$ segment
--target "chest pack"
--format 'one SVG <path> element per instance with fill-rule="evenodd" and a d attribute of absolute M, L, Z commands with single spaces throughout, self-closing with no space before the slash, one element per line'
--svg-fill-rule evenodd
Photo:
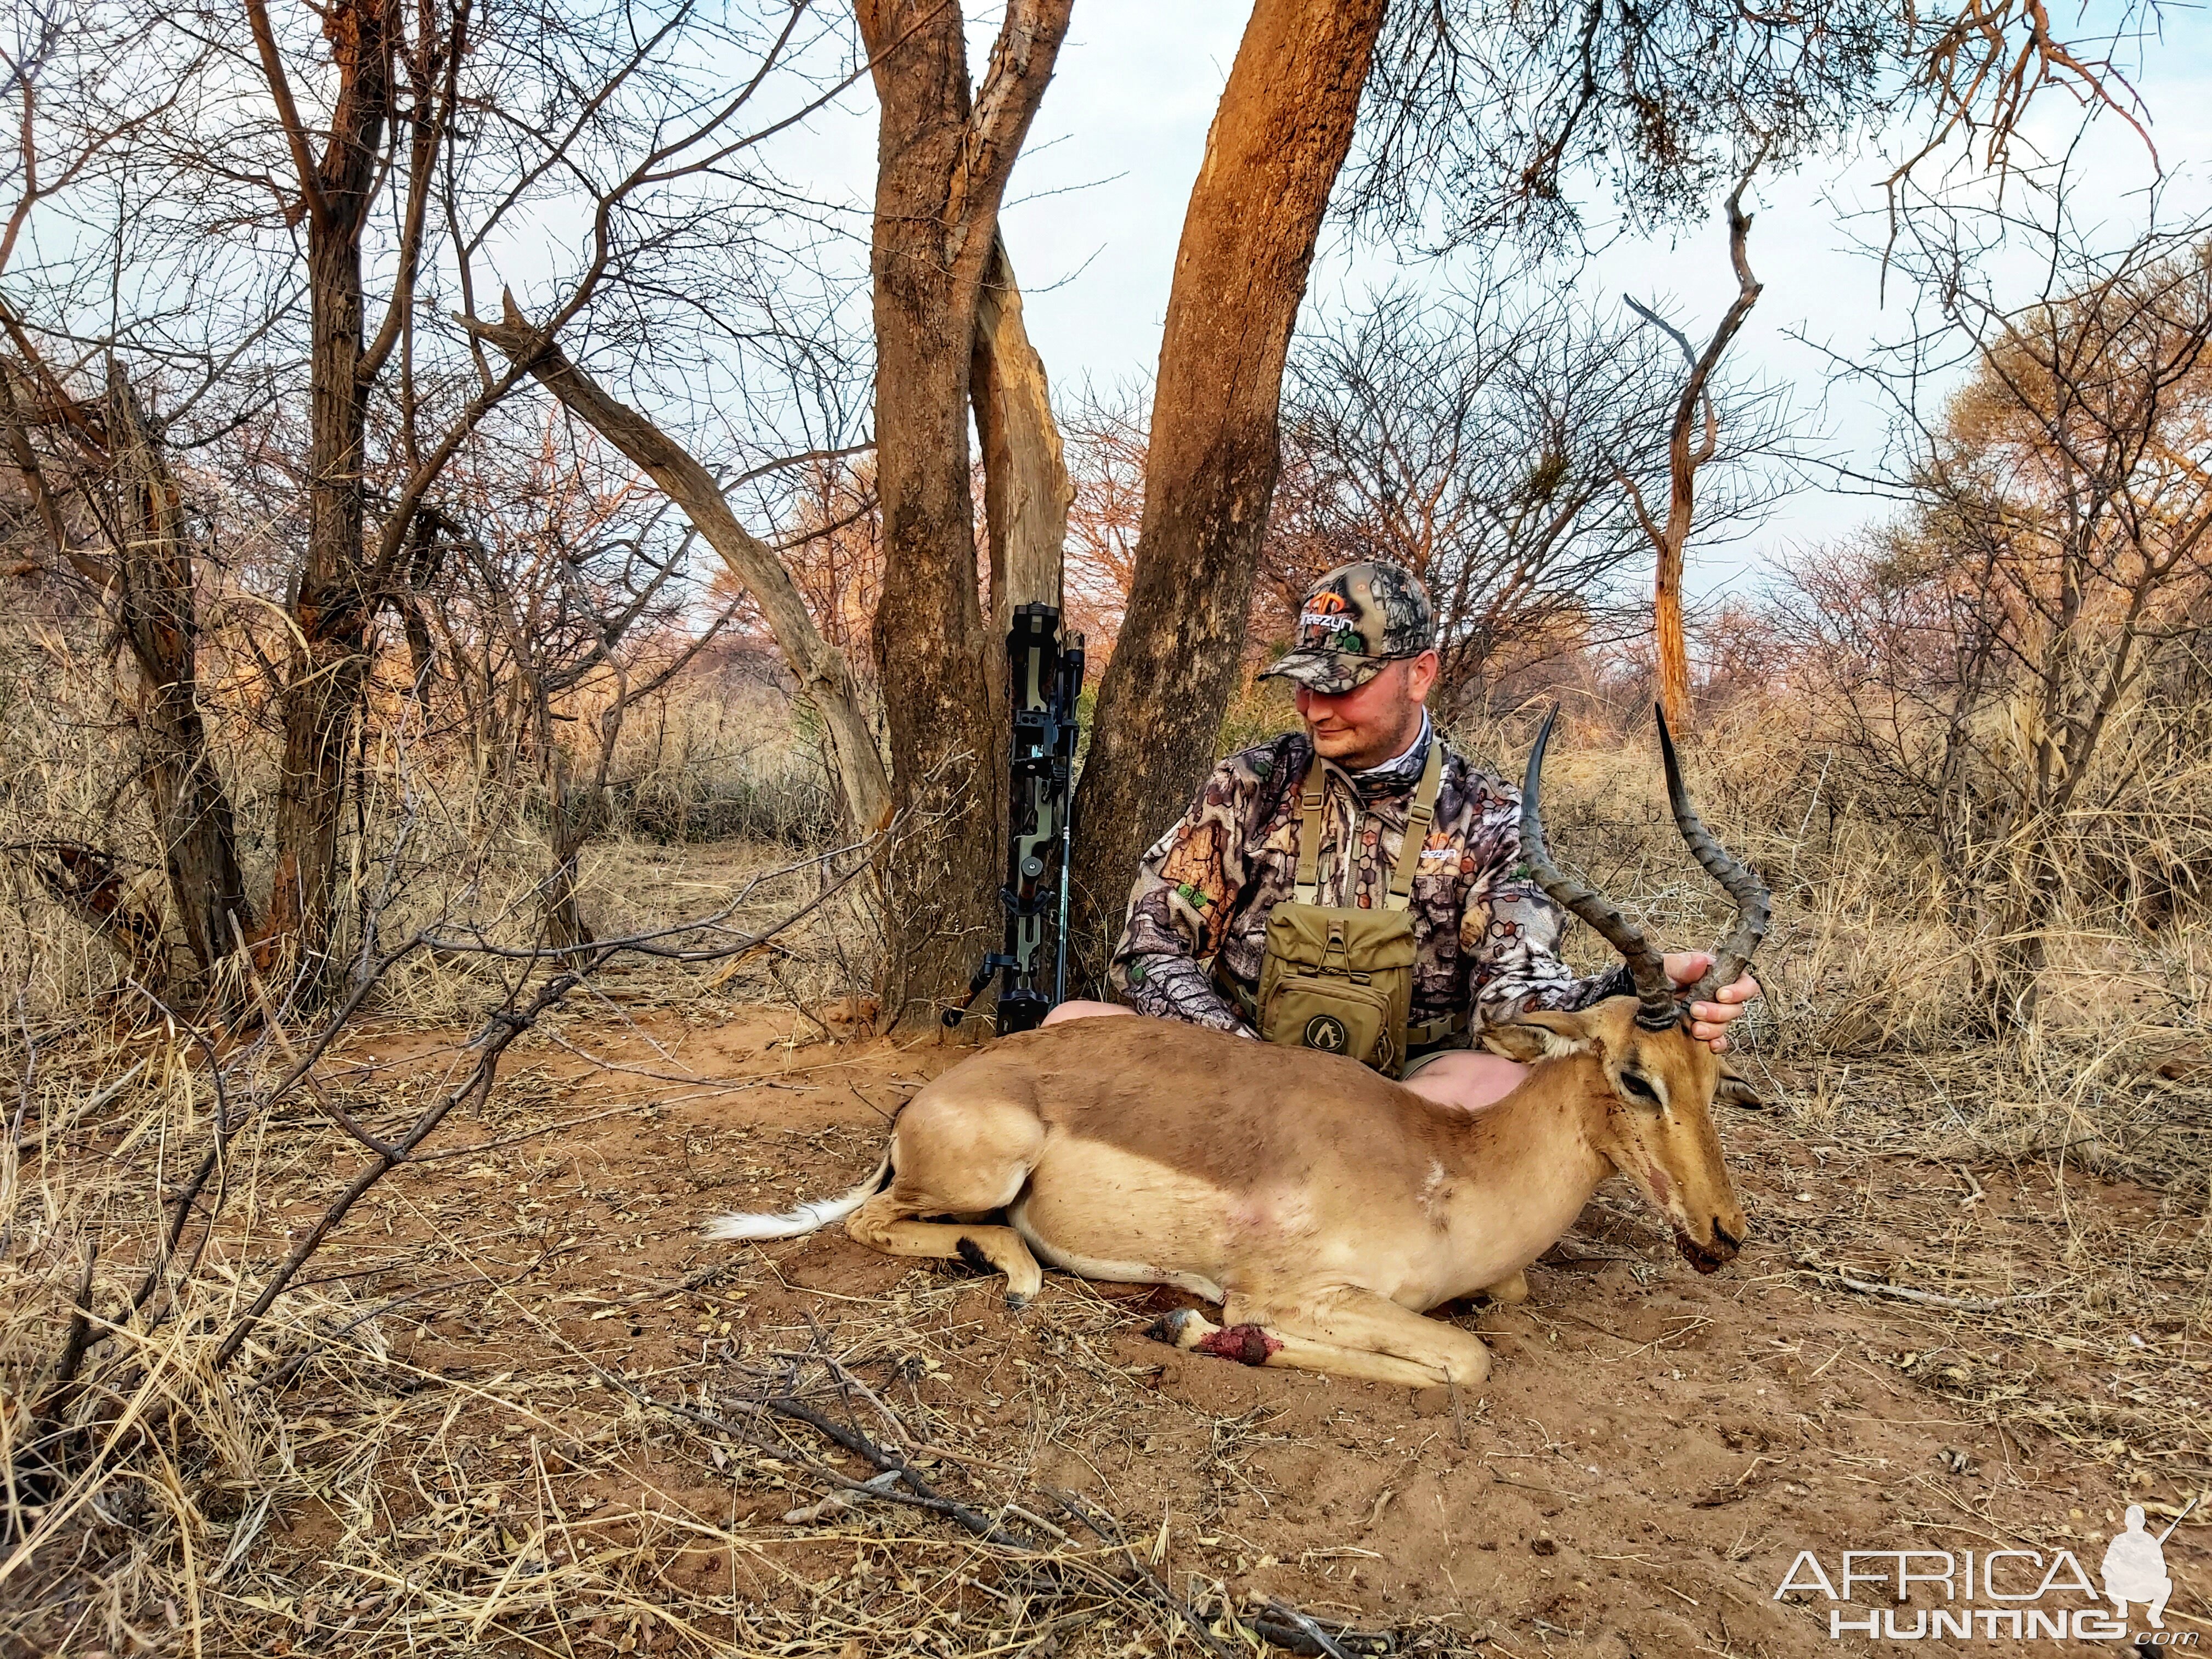
<path fill-rule="evenodd" d="M 1370 908 L 1319 905 L 1317 877 L 1325 784 L 1324 767 L 1316 756 L 1302 786 L 1298 854 L 1293 898 L 1277 903 L 1269 913 L 1257 1004 L 1257 1029 L 1267 1042 L 1349 1055 L 1392 1077 L 1398 1075 L 1407 1060 L 1416 942 L 1410 908 L 1411 886 L 1433 817 L 1441 779 L 1443 744 L 1433 740 L 1411 805 L 1403 841 L 1382 902 Z M 1357 813 L 1345 854 L 1348 869 L 1363 813 Z"/>

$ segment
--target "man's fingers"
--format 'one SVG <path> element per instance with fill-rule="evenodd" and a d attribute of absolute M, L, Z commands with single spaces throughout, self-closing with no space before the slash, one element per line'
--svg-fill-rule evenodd
<path fill-rule="evenodd" d="M 1667 954 L 1663 959 L 1668 976 L 1679 988 L 1693 985 L 1715 965 L 1716 957 L 1708 951 L 1691 951 Z M 1748 1000 L 1761 994 L 1760 988 L 1752 975 L 1747 972 L 1729 986 L 1714 992 L 1715 996 L 1731 1004 Z"/>
<path fill-rule="evenodd" d="M 1706 1042 L 1717 1054 L 1728 1052 L 1730 1046 L 1725 1033 L 1728 1026 L 1747 1012 L 1741 1005 L 1761 994 L 1752 976 L 1747 975 L 1714 994 L 1717 1000 L 1694 1002 L 1691 1006 L 1692 1036 Z"/>

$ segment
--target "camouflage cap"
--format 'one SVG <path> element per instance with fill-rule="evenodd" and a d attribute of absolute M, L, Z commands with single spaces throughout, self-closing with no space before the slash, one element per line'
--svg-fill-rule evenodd
<path fill-rule="evenodd" d="M 1430 599 L 1421 581 L 1408 570 L 1378 560 L 1342 565 L 1320 578 L 1302 603 L 1294 647 L 1260 677 L 1282 676 L 1324 695 L 1342 695 L 1370 682 L 1389 662 L 1416 656 L 1434 646 L 1434 619 Z"/>

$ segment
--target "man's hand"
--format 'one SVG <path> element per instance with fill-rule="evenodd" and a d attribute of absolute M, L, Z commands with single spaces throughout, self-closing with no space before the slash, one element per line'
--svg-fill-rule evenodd
<path fill-rule="evenodd" d="M 1717 1000 L 1694 1002 L 1690 1007 L 1692 1036 L 1707 1042 L 1715 1053 L 1724 1053 L 1730 1048 L 1725 1029 L 1745 1012 L 1742 1005 L 1762 994 L 1755 980 L 1748 973 L 1714 994 Z M 1667 973 L 1679 988 L 1694 984 L 1714 963 L 1715 957 L 1707 951 L 1667 952 L 1662 958 Z"/>

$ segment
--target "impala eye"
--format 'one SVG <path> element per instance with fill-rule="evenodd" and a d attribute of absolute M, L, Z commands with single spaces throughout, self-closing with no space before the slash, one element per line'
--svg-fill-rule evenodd
<path fill-rule="evenodd" d="M 1662 1104 L 1660 1097 L 1652 1086 L 1638 1074 L 1625 1072 L 1620 1074 L 1620 1081 L 1625 1091 L 1633 1097 L 1656 1106 Z"/>

